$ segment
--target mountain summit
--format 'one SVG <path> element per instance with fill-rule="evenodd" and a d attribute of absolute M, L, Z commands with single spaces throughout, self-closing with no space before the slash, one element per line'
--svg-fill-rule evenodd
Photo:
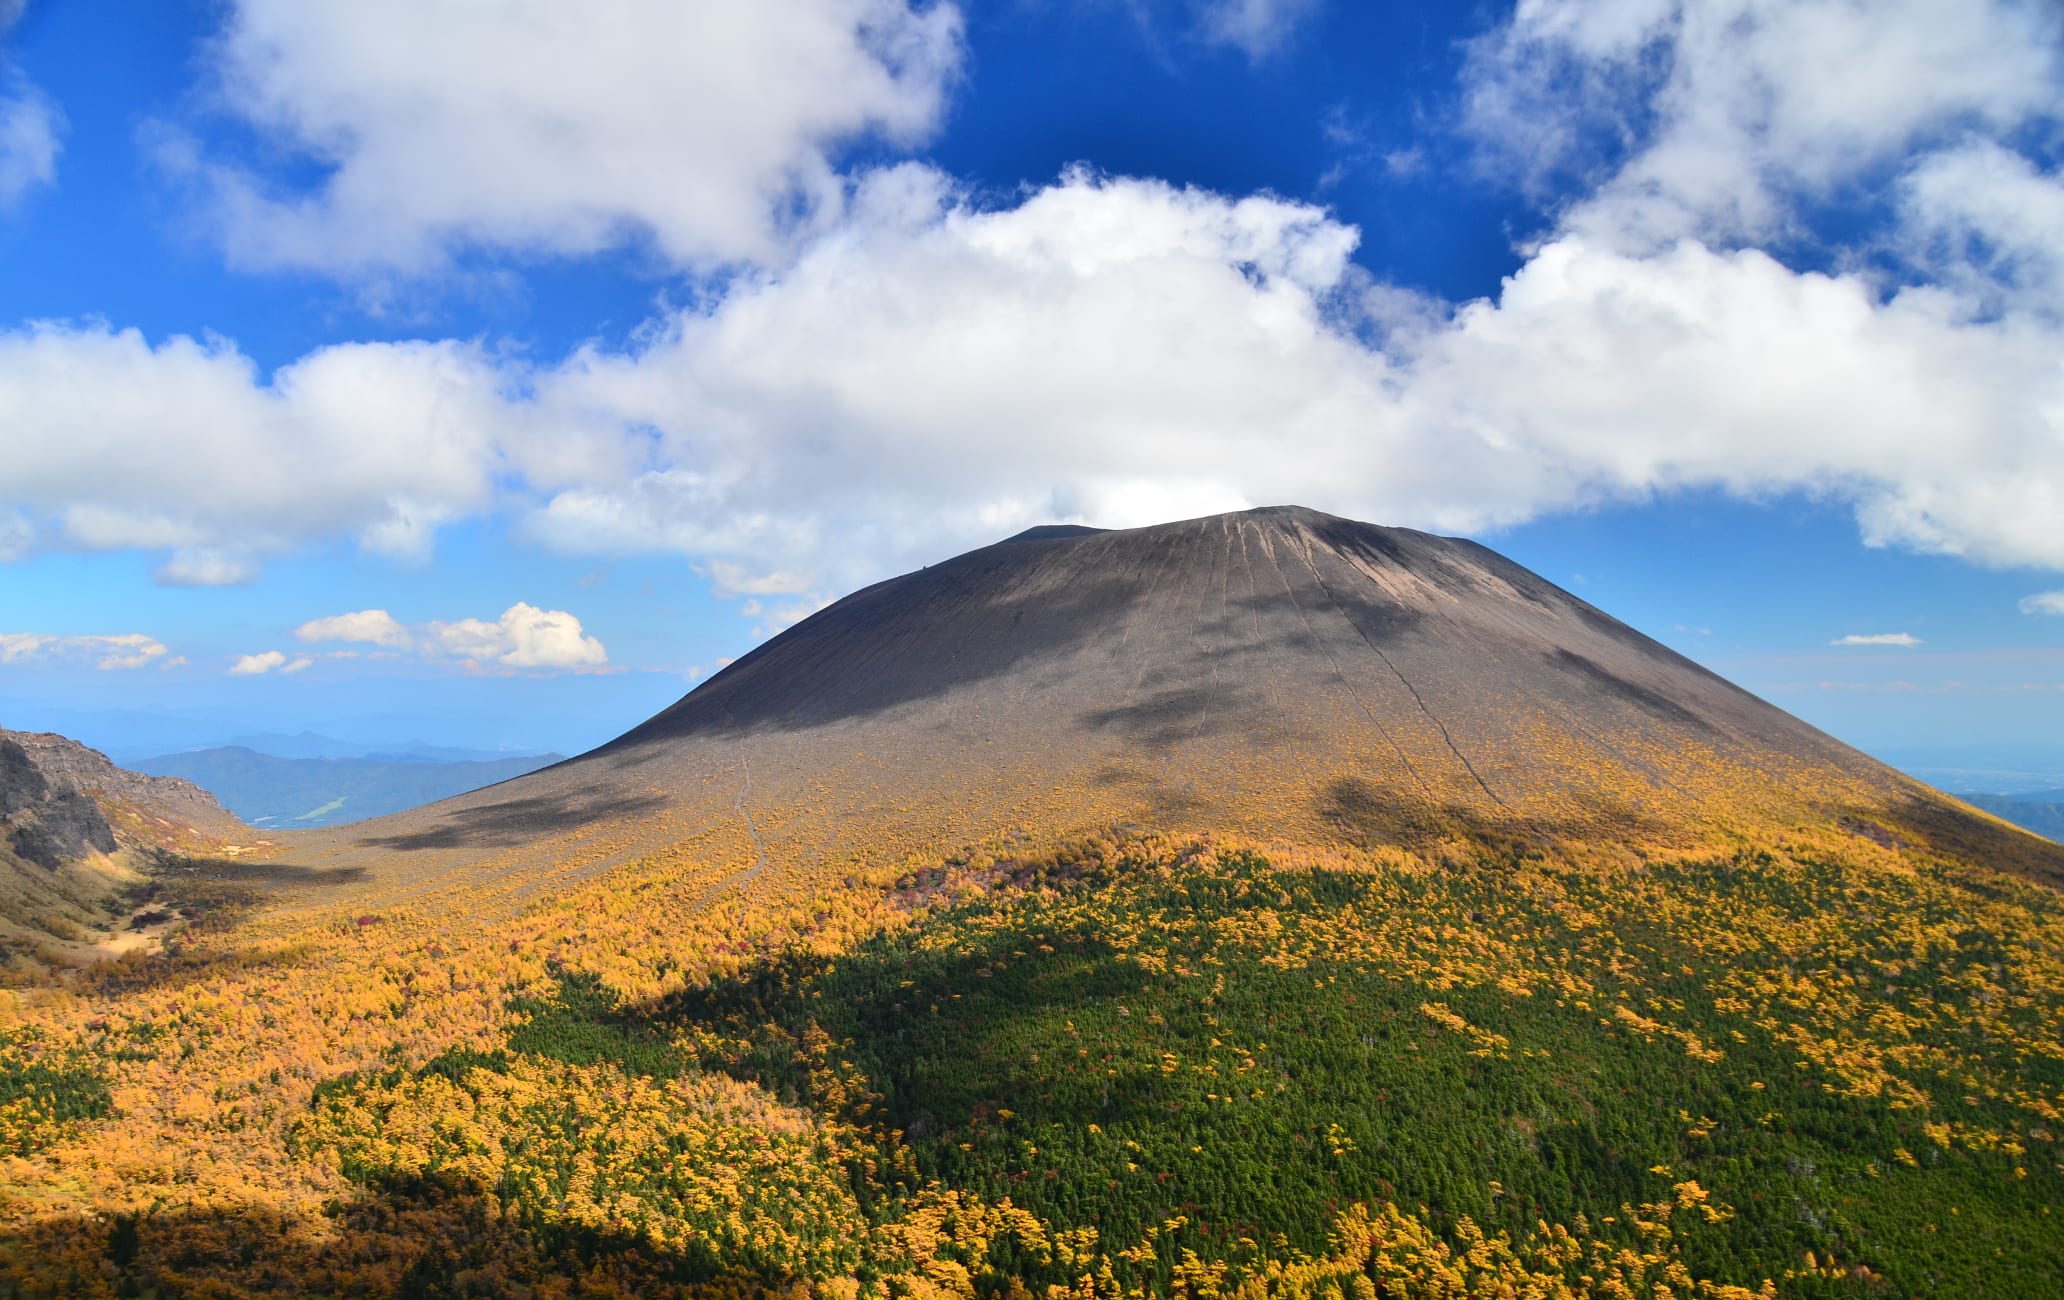
<path fill-rule="evenodd" d="M 1978 836 L 2046 874 L 2049 855 L 1751 695 L 1480 544 L 1279 506 L 1131 530 L 1043 527 L 855 592 L 740 658 L 671 707 L 605 747 L 550 770 L 356 830 L 333 851 L 374 868 L 433 873 L 496 847 L 496 862 L 520 868 L 533 846 L 555 863 L 604 864 L 678 839 L 683 824 L 779 811 L 789 851 L 811 857 L 865 840 L 945 842 L 1017 825 L 1050 832 L 1123 822 L 1306 838 L 1417 842 L 1476 832 L 1678 842 L 1707 828 L 1757 822 L 1846 822 L 1881 836 Z M 599 823 L 613 827 L 608 854 L 590 842 Z"/>
<path fill-rule="evenodd" d="M 1399 801 L 1492 812 L 1583 791 L 1627 805 L 1649 805 L 1703 765 L 1741 764 L 1770 775 L 1831 766 L 1875 779 L 1858 755 L 1475 542 L 1365 524 L 1287 506 L 1120 532 L 1029 533 L 855 593 L 739 660 L 705 685 L 609 748 L 612 753 L 707 738 L 813 731 L 850 723 L 965 743 L 1067 746 L 1049 759 L 1087 752 L 1145 766 L 1155 784 L 1188 787 L 1191 767 L 1226 745 L 1342 765 Z"/>

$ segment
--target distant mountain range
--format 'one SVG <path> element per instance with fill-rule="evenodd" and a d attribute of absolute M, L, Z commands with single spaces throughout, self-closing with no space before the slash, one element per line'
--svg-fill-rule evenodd
<path fill-rule="evenodd" d="M 418 740 L 365 742 L 343 739 L 309 730 L 290 734 L 269 732 L 232 736 L 216 745 L 194 746 L 178 752 L 199 752 L 228 749 L 244 749 L 280 759 L 367 759 L 414 763 L 494 763 L 535 756 L 507 751 L 432 745 Z"/>
<path fill-rule="evenodd" d="M 2046 838 L 2064 843 L 2064 788 L 2011 795 L 1967 794 L 1959 796 L 1974 805 Z"/>
<path fill-rule="evenodd" d="M 404 810 L 514 778 L 564 760 L 557 754 L 481 758 L 477 752 L 410 745 L 399 752 L 360 756 L 333 756 L 335 750 L 349 747 L 309 733 L 299 737 L 251 737 L 257 741 L 309 755 L 286 758 L 242 744 L 164 755 L 134 763 L 135 769 L 152 775 L 182 777 L 216 796 L 224 806 L 251 825 L 271 829 L 304 829 L 357 821 Z"/>

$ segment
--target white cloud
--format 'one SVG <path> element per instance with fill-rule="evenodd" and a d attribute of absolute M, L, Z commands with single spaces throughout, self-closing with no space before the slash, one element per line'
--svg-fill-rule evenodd
<path fill-rule="evenodd" d="M 1830 197 L 1839 186 L 1899 162 L 1915 148 L 1970 130 L 2002 132 L 2057 111 L 2059 19 L 2055 7 L 2018 0 L 1869 0 L 1522 0 L 1511 20 L 1473 46 L 1464 91 L 1470 123 L 1496 159 L 1540 182 L 1573 175 L 1597 184 L 1563 219 L 1563 228 L 1618 246 L 1651 249 L 1688 236 L 1721 241 L 1791 235 L 1794 199 Z"/>
<path fill-rule="evenodd" d="M 2033 615 L 2053 615 L 2064 616 L 2064 590 L 2057 590 L 2030 595 L 2019 602 L 2019 608 L 2022 613 Z"/>
<path fill-rule="evenodd" d="M 2054 314 L 2064 302 L 2064 182 L 2056 173 L 2045 174 L 2025 157 L 1991 141 L 1975 141 L 1928 156 L 1907 174 L 1902 185 L 1905 234 L 1913 260 L 1993 310 L 2008 308 Z"/>
<path fill-rule="evenodd" d="M 754 639 L 763 639 L 796 624 L 834 603 L 832 597 L 814 596 L 769 604 L 757 598 L 749 598 L 740 605 L 738 612 L 743 617 L 758 620 L 751 630 Z"/>
<path fill-rule="evenodd" d="M 276 671 L 282 675 L 289 675 L 303 671 L 312 665 L 313 659 L 307 656 L 290 657 L 277 650 L 269 650 L 261 653 L 238 656 L 231 668 L 227 670 L 229 675 L 253 676 L 270 674 Z"/>
<path fill-rule="evenodd" d="M 1841 646 L 1878 646 L 1915 647 L 1924 643 L 1910 633 L 1898 632 L 1894 633 L 1862 634 L 1849 634 L 1831 641 L 1830 645 Z"/>
<path fill-rule="evenodd" d="M 73 642 L 91 647 L 94 653 L 106 651 L 95 666 L 102 671 L 129 670 L 143 667 L 167 654 L 167 647 L 154 639 L 138 633 L 112 636 L 71 638 Z"/>
<path fill-rule="evenodd" d="M 64 116 L 48 96 L 18 73 L 0 72 L 0 212 L 14 207 L 31 192 L 54 181 L 64 127 Z"/>
<path fill-rule="evenodd" d="M 46 519 L 45 545 L 90 550 L 161 548 L 249 557 L 307 541 L 354 534 L 366 549 L 408 557 L 426 554 L 437 523 L 491 507 L 498 474 L 523 475 L 542 485 L 586 461 L 607 464 L 619 448 L 586 445 L 576 431 L 530 431 L 499 388 L 512 377 L 476 347 L 454 341 L 346 344 L 316 350 L 264 379 L 231 342 L 175 336 L 153 346 L 134 330 L 45 322 L 0 334 L 0 424 L 15 434 L 0 441 L 0 508 Z M 194 566 L 175 558 L 166 568 L 173 575 Z"/>
<path fill-rule="evenodd" d="M 1689 241 L 1652 256 L 1623 256 L 1570 236 L 1547 245 L 1507 284 L 1499 301 L 1468 304 L 1450 329 L 1425 337 L 1404 401 L 1499 452 L 1478 497 L 1484 508 L 1512 519 L 1563 502 L 1714 486 L 1745 496 L 1798 489 L 1851 501 L 1867 541 L 1966 556 L 1987 563 L 2064 566 L 2064 539 L 2051 524 L 2064 500 L 2064 375 L 2053 362 L 2063 338 L 2054 320 L 2022 315 L 1977 320 L 1956 296 L 1925 287 L 1883 299 L 1859 276 L 1797 273 L 1758 251 L 1719 252 Z"/>
<path fill-rule="evenodd" d="M 1572 234 L 1547 244 L 1492 298 L 1447 313 L 1367 283 L 1348 260 L 1357 233 L 1305 205 L 1074 176 L 1010 209 L 983 211 L 961 205 L 939 178 L 907 167 L 863 187 L 863 214 L 783 274 L 746 283 L 708 311 L 682 313 L 634 352 L 587 351 L 535 381 L 536 402 L 570 425 L 601 419 L 653 439 L 658 465 L 613 485 L 600 477 L 552 496 L 531 521 L 534 535 L 571 550 L 673 549 L 726 559 L 729 591 L 815 590 L 831 573 L 840 585 L 1050 518 L 1122 525 L 1292 500 L 1395 523 L 1475 530 L 1570 506 L 1699 487 L 1756 495 L 1796 489 L 1850 500 L 1868 539 L 1999 562 L 2064 566 L 2064 540 L 2051 525 L 2064 499 L 2058 326 L 2028 312 L 1983 317 L 1954 292 L 1923 288 L 1884 298 L 1861 276 L 1797 273 L 1765 254 L 1685 242 L 1649 256 L 1617 252 Z"/>
<path fill-rule="evenodd" d="M 287 656 L 277 649 L 263 652 L 239 656 L 228 671 L 229 675 L 239 675 L 250 676 L 267 674 L 279 668 L 287 662 Z"/>
<path fill-rule="evenodd" d="M 532 363 L 456 342 L 346 345 L 263 376 L 228 343 L 144 339 L 102 326 L 37 326 L 0 337 L 0 426 L 37 434 L 0 443 L 0 511 L 18 511 L 43 547 L 221 549 L 245 556 L 337 534 L 390 553 L 423 554 L 444 522 L 505 510 L 539 543 L 577 552 L 683 552 L 729 597 L 815 596 L 1049 520 L 1128 525 L 1290 500 L 1391 523 L 1472 531 L 1588 504 L 1708 488 L 1751 498 L 1795 490 L 1848 504 L 1866 540 L 2005 564 L 2064 566 L 2064 281 L 2058 179 L 2015 149 L 2016 133 L 2061 122 L 2055 20 L 2034 5 L 1633 0 L 1597 7 L 1528 0 L 1505 33 L 1478 47 L 1468 85 L 1479 124 L 1591 178 L 1495 295 L 1455 307 L 1372 281 L 1350 260 L 1359 232 L 1309 204 L 1074 174 L 1005 206 L 982 206 L 914 163 L 862 175 L 780 264 L 743 272 L 615 347 Z M 600 643 L 536 610 L 534 623 L 466 619 L 415 632 L 418 643 L 500 667 L 601 665 Z M 1801 270 L 1752 245 L 1811 246 L 1806 209 L 1855 185 L 1879 187 L 1869 247 L 1817 247 L 1818 270 Z M 379 153 L 339 126 L 337 187 Z"/>
<path fill-rule="evenodd" d="M 92 661 L 94 667 L 102 671 L 135 670 L 165 659 L 168 647 L 154 638 L 141 634 L 59 636 L 33 633 L 0 633 L 0 666 L 54 661 Z"/>
<path fill-rule="evenodd" d="M 579 619 L 564 611 L 549 611 L 519 603 L 503 613 L 499 622 L 507 637 L 508 649 L 498 657 L 500 662 L 513 667 L 528 668 L 569 668 L 601 666 L 607 662 L 606 650 L 597 638 L 585 634 Z"/>
<path fill-rule="evenodd" d="M 1205 0 L 1200 16 L 1201 31 L 1207 39 L 1239 49 L 1251 59 L 1259 61 L 1281 49 L 1294 33 L 1298 25 L 1318 11 L 1320 0 Z"/>
<path fill-rule="evenodd" d="M 233 261 L 245 266 L 422 272 L 470 246 L 580 254 L 648 237 L 661 256 L 680 266 L 775 260 L 796 235 L 829 227 L 844 207 L 835 158 L 844 146 L 869 136 L 913 144 L 935 129 L 961 62 L 961 12 L 942 0 L 763 0 L 747 4 L 680 4 L 672 0 L 624 0 L 601 7 L 535 0 L 489 6 L 452 0 L 238 0 L 214 52 L 222 106 L 326 170 L 319 185 L 302 191 L 200 156 L 190 138 L 171 137 L 164 158 L 200 186 Z"/>
<path fill-rule="evenodd" d="M 1797 273 L 1766 254 L 1687 241 L 1653 253 L 1625 253 L 1572 234 L 1549 241 L 1492 297 L 1453 310 L 1370 282 L 1349 260 L 1358 232 L 1304 204 L 1073 175 L 1007 209 L 970 207 L 937 173 L 908 165 L 869 177 L 847 222 L 781 273 L 746 277 L 708 305 L 671 313 L 626 350 L 586 347 L 563 362 L 529 369 L 457 344 L 370 345 L 315 354 L 262 382 L 232 347 L 175 340 L 153 350 L 133 334 L 49 327 L 0 341 L 0 422 L 65 431 L 0 447 L 0 479 L 53 517 L 52 537 L 73 547 L 272 545 L 404 519 L 427 547 L 436 521 L 516 508 L 533 540 L 574 552 L 676 551 L 696 558 L 725 595 L 832 591 L 1054 518 L 1121 526 L 1289 500 L 1392 523 L 1469 531 L 1558 509 L 1682 489 L 1813 493 L 1850 502 L 1867 539 L 2005 564 L 2064 565 L 2064 376 L 2057 316 L 2018 306 L 1988 313 L 1971 293 L 1922 285 L 1887 297 L 1860 274 Z"/>
<path fill-rule="evenodd" d="M 600 640 L 586 633 L 578 617 L 565 611 L 543 609 L 518 601 L 493 621 L 475 618 L 430 622 L 410 629 L 382 608 L 313 619 L 298 627 L 296 637 L 305 642 L 354 642 L 415 651 L 426 658 L 454 658 L 478 665 L 523 670 L 581 670 L 607 666 L 607 652 Z M 334 652 L 340 657 L 353 652 Z"/>
<path fill-rule="evenodd" d="M 650 438 L 662 465 L 612 485 L 603 479 L 553 496 L 531 523 L 535 535 L 570 549 L 670 548 L 716 558 L 712 570 L 730 592 L 802 592 L 937 556 L 941 547 L 985 540 L 1057 514 L 1127 524 L 1316 490 L 1352 475 L 1316 472 L 1315 460 L 1365 441 L 1387 363 L 1329 325 L 1327 299 L 1350 283 L 1347 259 L 1357 236 L 1313 208 L 1271 199 L 1229 200 L 1148 182 L 1107 182 L 1076 175 L 1002 212 L 965 208 L 939 175 L 908 166 L 869 178 L 847 228 L 812 248 L 788 273 L 743 286 L 709 312 L 682 312 L 633 353 L 586 351 L 535 381 L 536 401 L 559 422 L 602 419 Z M 1287 458 L 1270 452 L 1266 439 L 1305 441 L 1309 456 Z"/>
<path fill-rule="evenodd" d="M 53 182 L 65 127 L 64 116 L 47 94 L 0 58 L 0 213 L 14 207 L 32 191 Z M 4 37 L 25 9 L 24 0 L 0 0 L 0 37 Z"/>
<path fill-rule="evenodd" d="M 519 601 L 492 623 L 477 619 L 467 619 L 452 623 L 433 622 L 425 626 L 422 637 L 427 653 L 439 653 L 477 663 L 495 663 L 509 668 L 554 670 L 596 668 L 607 665 L 606 649 L 598 639 L 585 633 L 578 618 L 564 611 L 547 611 Z"/>
<path fill-rule="evenodd" d="M 305 642 L 348 642 L 365 643 L 400 649 L 410 648 L 413 639 L 407 629 L 383 609 L 371 609 L 309 620 L 296 629 L 296 637 Z"/>
<path fill-rule="evenodd" d="M 806 572 L 757 572 L 737 563 L 723 560 L 711 560 L 697 570 L 708 578 L 714 593 L 723 598 L 772 595 L 792 593 L 805 589 L 811 581 Z"/>
<path fill-rule="evenodd" d="M 0 633 L 0 664 L 11 664 L 28 661 L 38 657 L 56 638 L 30 633 Z"/>
<path fill-rule="evenodd" d="M 154 579 L 162 585 L 180 587 L 215 587 L 248 585 L 257 579 L 257 567 L 244 557 L 209 550 L 181 549 L 154 572 Z"/>

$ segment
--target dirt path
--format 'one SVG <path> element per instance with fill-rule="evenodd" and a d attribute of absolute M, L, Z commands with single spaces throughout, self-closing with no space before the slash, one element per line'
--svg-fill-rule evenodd
<path fill-rule="evenodd" d="M 742 754 L 739 761 L 745 776 L 745 782 L 733 802 L 733 809 L 744 821 L 755 850 L 755 859 L 751 865 L 737 873 L 708 887 L 690 906 L 698 910 L 724 891 L 743 889 L 764 870 L 767 860 L 766 846 L 747 805 L 753 785 L 749 759 Z"/>
<path fill-rule="evenodd" d="M 756 857 L 753 864 L 728 883 L 733 887 L 742 887 L 760 874 L 766 865 L 766 850 L 765 843 L 747 806 L 747 801 L 752 791 L 752 776 L 749 759 L 741 753 L 740 762 L 745 774 L 745 783 L 734 803 L 734 809 L 743 818 L 756 851 Z"/>

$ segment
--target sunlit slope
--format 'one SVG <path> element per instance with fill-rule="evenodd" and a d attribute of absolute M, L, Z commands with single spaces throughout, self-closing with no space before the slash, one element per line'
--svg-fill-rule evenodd
<path fill-rule="evenodd" d="M 1311 842 L 1416 842 L 1486 832 L 1685 844 L 1747 828 L 1840 822 L 1862 833 L 1979 849 L 1998 864 L 2050 875 L 2058 855 L 1946 800 L 1710 673 L 1534 574 L 1472 542 L 1361 524 L 1298 508 L 1272 508 L 1133 530 L 1042 529 L 864 589 L 773 639 L 619 741 L 567 764 L 472 795 L 292 846 L 293 859 L 376 895 L 462 888 L 481 906 L 728 828 L 783 867 L 851 854 L 952 844 L 1005 828 L 1048 834 L 1117 823 L 1236 831 Z"/>

